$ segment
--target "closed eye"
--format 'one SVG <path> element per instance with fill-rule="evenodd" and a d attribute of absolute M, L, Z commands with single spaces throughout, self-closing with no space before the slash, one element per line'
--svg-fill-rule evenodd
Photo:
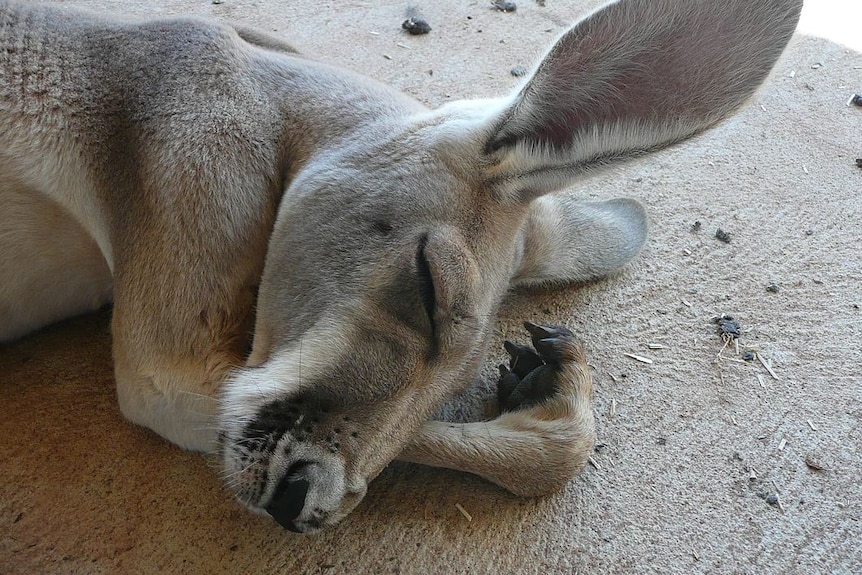
<path fill-rule="evenodd" d="M 434 280 L 426 254 L 427 236 L 422 236 L 415 256 L 419 292 L 421 301 L 432 328 L 432 332 L 435 331 L 435 323 L 434 319 L 436 306 L 436 300 Z"/>

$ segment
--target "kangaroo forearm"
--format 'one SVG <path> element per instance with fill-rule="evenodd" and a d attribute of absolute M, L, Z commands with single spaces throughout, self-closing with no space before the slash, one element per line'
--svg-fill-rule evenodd
<path fill-rule="evenodd" d="M 595 446 L 595 424 L 591 399 L 592 387 L 591 374 L 582 351 L 578 346 L 571 361 L 560 365 L 556 385 L 558 394 L 531 408 L 505 413 L 490 421 L 457 424 L 432 420 L 424 424 L 399 456 L 401 460 L 473 473 L 497 484 L 517 495 L 538 496 L 559 490 L 585 466 Z"/>
<path fill-rule="evenodd" d="M 476 474 L 519 496 L 538 496 L 558 491 L 583 468 L 595 445 L 594 426 L 590 420 L 573 433 L 571 421 L 528 422 L 521 414 L 508 414 L 501 417 L 507 421 L 497 420 L 463 424 L 452 424 L 441 422 L 428 422 L 400 456 L 401 460 Z M 516 418 L 525 419 L 522 430 L 514 429 L 509 425 Z"/>

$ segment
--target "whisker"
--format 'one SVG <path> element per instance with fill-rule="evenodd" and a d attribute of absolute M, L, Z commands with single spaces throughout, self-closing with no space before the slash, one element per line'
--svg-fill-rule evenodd
<path fill-rule="evenodd" d="M 177 392 L 181 395 L 189 396 L 203 399 L 215 401 L 215 397 L 210 395 L 200 393 L 187 390 L 180 390 Z"/>
<path fill-rule="evenodd" d="M 250 469 L 256 464 L 260 462 L 255 461 L 244 467 L 244 468 L 232 471 L 224 470 L 225 471 L 219 475 L 223 481 L 229 481 L 241 475 Z"/>

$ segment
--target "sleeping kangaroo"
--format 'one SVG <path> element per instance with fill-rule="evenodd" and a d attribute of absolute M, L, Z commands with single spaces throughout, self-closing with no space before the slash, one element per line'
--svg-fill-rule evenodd
<path fill-rule="evenodd" d="M 512 359 L 499 380 L 500 417 L 481 423 L 454 424 L 428 420 L 446 399 L 465 388 L 479 370 L 502 298 L 511 287 L 593 280 L 617 270 L 638 253 L 648 232 L 645 211 L 633 200 L 588 203 L 568 195 L 551 195 L 594 169 L 667 146 L 709 127 L 739 107 L 766 77 L 794 31 L 802 0 L 617 0 L 590 14 L 561 36 L 523 85 L 503 99 L 457 101 L 432 111 L 385 85 L 297 54 L 289 45 L 256 30 L 193 18 L 127 22 L 58 6 L 0 0 L 0 341 L 9 341 L 55 321 L 113 303 L 113 353 L 119 404 L 124 416 L 186 449 L 219 452 L 228 484 L 242 503 L 295 531 L 311 532 L 337 523 L 360 502 L 371 480 L 394 458 L 475 473 L 521 496 L 557 491 L 583 467 L 594 445 L 590 374 L 581 346 L 567 329 L 526 324 L 533 346 L 506 344 Z"/>

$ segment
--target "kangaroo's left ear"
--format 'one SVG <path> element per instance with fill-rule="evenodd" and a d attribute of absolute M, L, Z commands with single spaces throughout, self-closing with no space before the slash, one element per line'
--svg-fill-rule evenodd
<path fill-rule="evenodd" d="M 580 21 L 558 40 L 523 87 L 512 96 L 506 109 L 492 120 L 491 135 L 487 142 L 485 176 L 503 197 L 524 202 L 568 184 L 587 169 L 654 150 L 683 139 L 721 120 L 744 102 L 764 80 L 794 32 L 803 0 L 621 0 L 608 4 Z"/>

